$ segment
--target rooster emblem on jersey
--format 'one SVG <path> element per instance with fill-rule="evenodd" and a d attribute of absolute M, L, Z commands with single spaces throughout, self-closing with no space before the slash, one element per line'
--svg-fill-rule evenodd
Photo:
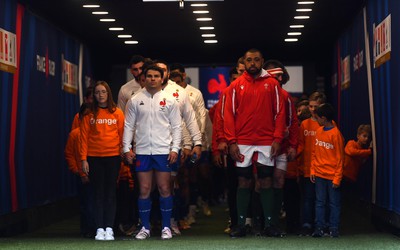
<path fill-rule="evenodd" d="M 174 94 L 173 92 L 173 97 L 178 98 L 179 98 L 179 91 L 178 88 Z"/>
<path fill-rule="evenodd" d="M 166 102 L 166 98 L 163 98 L 162 102 L 161 100 L 160 103 L 160 111 L 164 111 L 165 110 Z"/>
<path fill-rule="evenodd" d="M 165 107 L 166 105 L 166 99 L 164 98 L 161 102 L 160 100 L 160 105 L 161 107 Z"/>

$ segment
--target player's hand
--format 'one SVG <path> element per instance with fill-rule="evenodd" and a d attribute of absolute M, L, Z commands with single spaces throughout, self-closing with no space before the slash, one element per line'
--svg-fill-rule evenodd
<path fill-rule="evenodd" d="M 281 146 L 280 147 L 280 143 L 274 141 L 271 146 L 271 158 L 273 158 L 279 155 Z"/>
<path fill-rule="evenodd" d="M 178 157 L 178 154 L 176 152 L 172 151 L 171 151 L 168 156 L 167 160 L 169 161 L 169 164 L 172 164 L 176 162 Z"/>
<path fill-rule="evenodd" d="M 241 161 L 240 152 L 238 145 L 236 143 L 229 145 L 229 152 L 233 160 L 238 161 L 236 162 L 240 162 Z"/>

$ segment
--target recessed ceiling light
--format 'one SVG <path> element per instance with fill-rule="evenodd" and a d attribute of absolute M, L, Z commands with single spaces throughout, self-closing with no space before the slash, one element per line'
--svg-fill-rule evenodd
<path fill-rule="evenodd" d="M 311 17 L 309 16 L 295 16 L 294 19 L 308 19 Z"/>
<path fill-rule="evenodd" d="M 208 6 L 208 5 L 204 3 L 200 3 L 198 4 L 191 4 L 192 7 L 204 7 Z"/>
<path fill-rule="evenodd" d="M 314 4 L 314 1 L 299 1 L 298 4 L 303 4 L 301 5 L 308 4 Z"/>
<path fill-rule="evenodd" d="M 101 6 L 99 5 L 83 5 L 84 8 L 98 8 Z"/>
<path fill-rule="evenodd" d="M 112 18 L 108 19 L 100 19 L 101 22 L 115 22 L 115 19 L 110 19 Z"/>
<path fill-rule="evenodd" d="M 299 40 L 296 38 L 287 38 L 286 37 L 285 42 L 296 42 Z"/>
<path fill-rule="evenodd" d="M 204 27 L 200 27 L 200 30 L 214 30 L 214 27 L 210 26 L 206 26 Z"/>
<path fill-rule="evenodd" d="M 311 12 L 312 10 L 313 9 L 307 8 L 308 9 L 303 8 L 305 9 L 301 8 L 303 9 L 296 9 L 297 12 Z"/>
<path fill-rule="evenodd" d="M 207 10 L 196 10 L 192 12 L 195 14 L 207 14 L 210 12 Z"/>
<path fill-rule="evenodd" d="M 112 31 L 122 31 L 125 29 L 121 27 L 110 27 L 109 30 Z"/>
<path fill-rule="evenodd" d="M 204 40 L 204 43 L 208 43 L 209 44 L 214 43 L 218 43 L 218 40 Z"/>
<path fill-rule="evenodd" d="M 304 25 L 290 25 L 290 28 L 304 28 Z"/>
<path fill-rule="evenodd" d="M 217 36 L 214 34 L 203 34 L 200 36 L 204 37 L 208 37 L 208 38 Z"/>
<path fill-rule="evenodd" d="M 288 32 L 287 35 L 292 36 L 296 36 L 301 35 L 301 32 Z"/>
<path fill-rule="evenodd" d="M 131 35 L 118 35 L 118 38 L 130 38 L 133 36 Z"/>
<path fill-rule="evenodd" d="M 212 21 L 212 18 L 206 17 L 204 18 L 196 18 L 197 21 Z"/>
<path fill-rule="evenodd" d="M 138 44 L 138 41 L 132 40 L 127 40 L 129 41 L 124 41 L 125 44 Z"/>
<path fill-rule="evenodd" d="M 105 11 L 104 11 L 95 11 L 91 13 L 94 15 L 105 15 L 109 13 Z"/>

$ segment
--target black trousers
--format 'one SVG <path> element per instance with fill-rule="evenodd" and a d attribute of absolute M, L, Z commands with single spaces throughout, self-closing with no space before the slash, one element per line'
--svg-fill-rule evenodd
<path fill-rule="evenodd" d="M 106 157 L 88 157 L 89 169 L 89 179 L 93 185 L 94 201 L 94 216 L 96 227 L 99 228 L 113 227 L 115 218 L 116 210 L 116 194 L 117 180 L 119 172 L 121 159 L 119 155 L 118 156 Z"/>

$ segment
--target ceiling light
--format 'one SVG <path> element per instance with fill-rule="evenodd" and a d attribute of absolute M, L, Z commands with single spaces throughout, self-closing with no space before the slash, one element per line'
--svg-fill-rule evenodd
<path fill-rule="evenodd" d="M 304 25 L 290 25 L 290 28 L 304 28 Z"/>
<path fill-rule="evenodd" d="M 130 38 L 133 36 L 131 35 L 118 35 L 118 38 Z"/>
<path fill-rule="evenodd" d="M 310 12 L 313 10 L 311 9 L 307 9 L 303 8 L 305 9 L 296 9 L 297 12 Z"/>
<path fill-rule="evenodd" d="M 84 8 L 98 8 L 101 6 L 99 5 L 83 5 Z"/>
<path fill-rule="evenodd" d="M 292 36 L 296 36 L 301 35 L 301 32 L 288 32 L 287 35 Z"/>
<path fill-rule="evenodd" d="M 132 40 L 127 40 L 129 41 L 124 41 L 125 44 L 138 44 L 138 41 Z"/>
<path fill-rule="evenodd" d="M 192 12 L 195 14 L 207 14 L 210 12 L 207 10 L 196 10 Z"/>
<path fill-rule="evenodd" d="M 208 37 L 209 38 L 217 36 L 214 34 L 203 34 L 200 36 L 204 37 Z"/>
<path fill-rule="evenodd" d="M 109 30 L 112 31 L 122 31 L 125 29 L 121 27 L 110 27 Z"/>
<path fill-rule="evenodd" d="M 200 30 L 214 30 L 214 27 L 210 26 L 203 26 L 205 27 L 200 27 Z"/>
<path fill-rule="evenodd" d="M 287 38 L 286 37 L 285 42 L 296 42 L 299 40 L 296 38 Z"/>
<path fill-rule="evenodd" d="M 200 3 L 198 4 L 191 4 L 192 7 L 205 7 L 208 5 L 204 3 Z"/>
<path fill-rule="evenodd" d="M 110 19 L 112 18 L 108 19 L 100 19 L 101 22 L 115 22 L 115 19 Z"/>
<path fill-rule="evenodd" d="M 308 19 L 311 17 L 309 16 L 295 16 L 294 19 Z"/>
<path fill-rule="evenodd" d="M 218 43 L 218 40 L 204 40 L 204 43 L 208 43 L 209 44 L 214 43 Z"/>
<path fill-rule="evenodd" d="M 95 11 L 93 12 L 92 13 L 92 14 L 97 15 L 105 15 L 109 13 L 105 11 Z"/>
<path fill-rule="evenodd" d="M 205 18 L 196 18 L 197 21 L 212 21 L 212 18 L 207 17 Z"/>
<path fill-rule="evenodd" d="M 305 4 L 314 4 L 314 1 L 299 1 L 298 4 L 304 5 Z"/>

